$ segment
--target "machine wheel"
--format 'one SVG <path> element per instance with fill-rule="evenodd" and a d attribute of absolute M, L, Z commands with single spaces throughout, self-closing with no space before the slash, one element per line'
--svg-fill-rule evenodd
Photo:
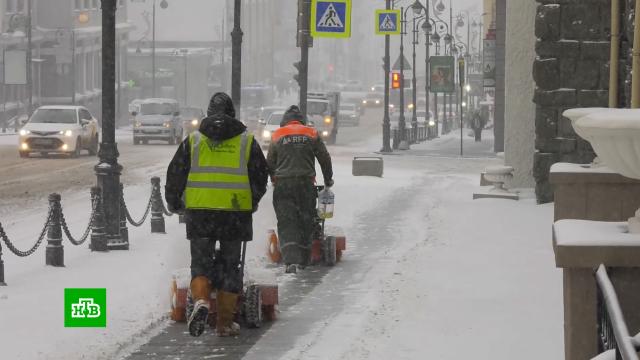
<path fill-rule="evenodd" d="M 28 158 L 29 156 L 29 152 L 21 151 L 19 151 L 19 156 L 22 158 Z"/>
<path fill-rule="evenodd" d="M 142 144 L 144 145 L 148 145 L 148 140 L 142 140 Z"/>
<path fill-rule="evenodd" d="M 176 143 L 177 134 L 174 133 L 169 139 L 168 141 L 169 145 L 175 145 Z"/>
<path fill-rule="evenodd" d="M 76 141 L 76 145 L 74 151 L 71 155 L 72 158 L 76 158 L 79 157 L 82 149 L 82 143 L 80 138 L 78 137 Z"/>
<path fill-rule="evenodd" d="M 244 314 L 246 325 L 250 328 L 259 328 L 262 323 L 262 305 L 260 289 L 258 285 L 251 285 L 246 288 L 244 299 Z"/>
<path fill-rule="evenodd" d="M 93 138 L 90 146 L 88 149 L 90 155 L 94 156 L 97 155 L 99 148 L 99 144 L 98 137 L 97 133 Z"/>
<path fill-rule="evenodd" d="M 326 266 L 334 266 L 337 262 L 336 239 L 334 236 L 327 236 L 324 241 L 323 252 L 324 262 Z"/>
<path fill-rule="evenodd" d="M 140 141 L 139 139 L 134 137 L 133 140 L 133 145 L 140 145 Z"/>

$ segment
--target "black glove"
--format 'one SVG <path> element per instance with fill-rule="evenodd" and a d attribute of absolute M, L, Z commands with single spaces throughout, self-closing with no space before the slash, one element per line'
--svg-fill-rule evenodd
<path fill-rule="evenodd" d="M 331 179 L 327 179 L 329 180 L 325 180 L 325 187 L 327 187 L 328 188 L 333 186 L 334 185 L 334 181 Z"/>
<path fill-rule="evenodd" d="M 185 207 L 184 203 L 182 201 L 180 201 L 176 204 L 168 203 L 167 205 L 168 209 L 171 213 L 182 214 L 184 213 Z"/>

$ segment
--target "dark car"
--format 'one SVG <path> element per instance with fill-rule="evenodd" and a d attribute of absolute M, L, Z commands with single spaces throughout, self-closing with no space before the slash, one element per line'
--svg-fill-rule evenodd
<path fill-rule="evenodd" d="M 199 108 L 190 107 L 180 108 L 180 114 L 182 121 L 183 134 L 186 136 L 199 129 L 200 124 L 201 120 L 205 117 L 203 110 Z"/>

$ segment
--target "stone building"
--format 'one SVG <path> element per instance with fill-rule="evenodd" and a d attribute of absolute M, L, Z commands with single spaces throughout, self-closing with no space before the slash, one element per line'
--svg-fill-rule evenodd
<path fill-rule="evenodd" d="M 28 42 L 27 37 L 27 28 L 28 4 L 26 0 L 2 0 L 0 3 L 0 50 L 3 55 L 5 51 L 18 50 L 26 50 Z M 2 85 L 0 88 L 0 97 L 2 101 L 0 105 L 0 121 L 4 128 L 6 123 L 11 125 L 17 116 L 28 113 L 28 89 L 26 85 L 7 84 L 4 80 L 4 56 L 0 56 L 0 76 L 2 76 Z M 42 41 L 42 35 L 35 32 L 32 36 L 33 58 L 38 59 L 40 55 L 40 48 Z M 40 77 L 34 76 L 34 83 L 35 81 L 33 100 L 35 102 L 39 101 Z M 33 66 L 33 71 L 38 72 L 38 64 L 36 61 Z"/>
<path fill-rule="evenodd" d="M 535 34 L 537 38 L 535 49 L 537 57 L 533 67 L 533 75 L 536 86 L 534 100 L 536 105 L 535 114 L 535 140 L 534 173 L 536 184 L 536 193 L 539 202 L 548 202 L 553 200 L 552 190 L 548 180 L 551 165 L 556 162 L 590 163 L 595 156 L 588 142 L 576 135 L 569 120 L 561 115 L 564 110 L 575 107 L 606 107 L 608 103 L 610 12 L 610 2 L 603 0 L 587 0 L 579 2 L 560 0 L 538 0 L 537 14 L 535 20 Z M 630 74 L 628 67 L 630 28 L 623 20 L 623 31 L 621 61 L 622 74 Z M 629 14 L 629 1 L 624 1 L 623 19 L 633 19 Z M 626 105 L 625 91 L 621 91 L 620 106 Z"/>
<path fill-rule="evenodd" d="M 55 104 L 75 104 L 87 106 L 98 119 L 101 114 L 101 82 L 102 78 L 101 63 L 101 13 L 99 0 L 31 0 L 32 32 L 32 56 L 33 106 Z M 26 28 L 28 22 L 15 20 L 29 15 L 27 0 L 1 0 L 0 5 L 1 24 L 0 46 L 3 50 L 10 49 L 27 49 Z M 4 102 L 2 110 L 7 118 L 20 113 L 27 113 L 27 87 L 18 85 L 4 85 L 2 91 Z M 127 1 L 121 0 L 118 4 L 118 51 L 120 55 L 116 63 L 120 74 L 126 67 L 125 51 L 130 27 L 126 22 Z"/>

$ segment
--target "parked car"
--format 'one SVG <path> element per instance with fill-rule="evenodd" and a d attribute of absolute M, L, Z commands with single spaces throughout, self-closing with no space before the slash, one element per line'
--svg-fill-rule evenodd
<path fill-rule="evenodd" d="M 151 140 L 157 140 L 166 141 L 171 145 L 181 142 L 183 136 L 182 121 L 180 117 L 179 105 L 177 101 L 173 99 L 150 98 L 152 99 L 146 99 L 139 103 L 139 112 L 135 111 L 132 114 L 134 123 L 133 140 L 134 145 L 146 144 Z"/>
<path fill-rule="evenodd" d="M 349 126 L 359 126 L 360 116 L 359 111 L 357 105 L 352 103 L 342 103 L 340 106 L 340 119 L 339 123 L 344 126 L 344 125 Z"/>
<path fill-rule="evenodd" d="M 26 158 L 32 153 L 40 153 L 45 156 L 51 153 L 63 153 L 76 158 L 84 148 L 91 155 L 97 155 L 99 143 L 99 131 L 98 122 L 84 106 L 41 106 L 35 111 L 19 132 L 19 155 Z"/>
<path fill-rule="evenodd" d="M 271 142 L 271 136 L 273 132 L 280 128 L 280 124 L 283 118 L 285 111 L 279 110 L 271 113 L 265 122 L 261 122 L 258 134 L 260 135 L 258 140 L 262 147 L 268 147 Z"/>
<path fill-rule="evenodd" d="M 190 107 L 180 108 L 180 116 L 182 120 L 182 125 L 183 135 L 187 136 L 195 131 L 199 129 L 200 124 L 202 120 L 205 116 L 203 110 L 199 108 Z"/>

